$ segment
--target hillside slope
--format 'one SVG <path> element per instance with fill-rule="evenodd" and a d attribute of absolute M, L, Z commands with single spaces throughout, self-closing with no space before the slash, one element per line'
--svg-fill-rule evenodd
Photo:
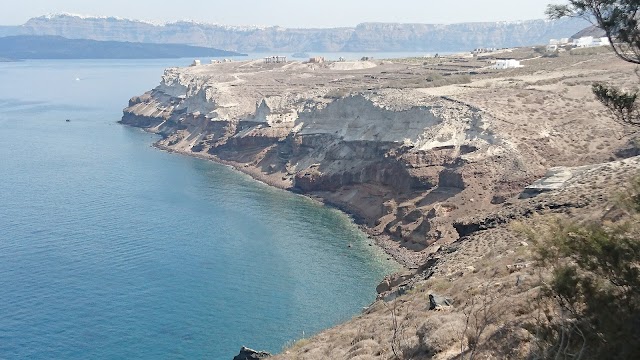
<path fill-rule="evenodd" d="M 535 293 L 538 270 L 534 268 L 530 246 L 515 224 L 533 225 L 540 216 L 556 215 L 580 219 L 598 218 L 610 213 L 612 199 L 640 170 L 638 133 L 615 122 L 605 108 L 594 100 L 590 88 L 593 81 L 609 81 L 621 86 L 633 86 L 633 67 L 610 54 L 584 55 L 562 53 L 556 58 L 539 57 L 529 48 L 488 55 L 494 58 L 520 58 L 524 67 L 502 71 L 490 69 L 490 58 L 456 57 L 367 62 L 265 64 L 259 61 L 167 69 L 158 88 L 131 99 L 121 122 L 161 134 L 160 148 L 223 162 L 270 184 L 319 198 L 349 212 L 387 251 L 408 267 L 407 272 L 386 279 L 378 288 L 379 300 L 355 319 L 295 344 L 278 357 L 288 359 L 392 359 L 400 346 L 405 354 L 455 359 L 464 343 L 465 312 L 475 308 L 468 302 L 483 296 L 504 308 L 501 321 L 518 324 L 532 316 L 530 304 Z M 495 342 L 486 344 L 486 354 L 499 358 L 520 358 L 529 351 L 533 335 L 521 324 L 502 334 L 494 323 L 488 330 Z M 430 293 L 450 297 L 456 305 L 442 312 L 428 311 Z"/>

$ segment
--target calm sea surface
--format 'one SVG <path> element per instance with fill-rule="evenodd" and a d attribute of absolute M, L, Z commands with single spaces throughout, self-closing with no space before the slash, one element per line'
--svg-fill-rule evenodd
<path fill-rule="evenodd" d="M 162 152 L 150 146 L 155 136 L 116 124 L 128 99 L 156 86 L 165 67 L 189 64 L 184 60 L 106 61 L 34 61 L 0 64 L 0 359 L 231 359 L 243 345 L 278 352 L 284 344 L 350 318 L 375 298 L 375 287 L 385 274 L 397 268 L 343 215 L 299 196 L 265 186 L 225 167 L 193 158 Z"/>

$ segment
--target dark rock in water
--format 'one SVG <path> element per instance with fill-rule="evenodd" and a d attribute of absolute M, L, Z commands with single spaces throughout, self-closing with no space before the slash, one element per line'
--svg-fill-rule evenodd
<path fill-rule="evenodd" d="M 251 360 L 264 359 L 270 357 L 271 355 L 270 353 L 262 351 L 257 351 L 243 346 L 241 349 L 239 354 L 232 359 L 235 360 Z"/>
<path fill-rule="evenodd" d="M 64 121 L 69 122 L 70 122 L 70 119 L 67 119 Z"/>
<path fill-rule="evenodd" d="M 453 305 L 453 301 L 452 299 L 437 295 L 433 294 L 429 294 L 429 301 L 430 303 L 429 310 L 434 310 L 439 309 L 444 307 L 448 307 Z"/>

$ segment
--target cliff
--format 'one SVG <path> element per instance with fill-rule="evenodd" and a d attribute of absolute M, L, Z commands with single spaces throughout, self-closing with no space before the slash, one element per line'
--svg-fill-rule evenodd
<path fill-rule="evenodd" d="M 601 71 L 597 61 L 577 69 L 571 65 L 585 60 L 566 55 L 551 66 L 548 59 L 532 58 L 524 68 L 500 72 L 489 69 L 487 60 L 468 58 L 429 59 L 406 61 L 265 64 L 261 61 L 215 64 L 195 67 L 166 69 L 159 86 L 147 93 L 131 99 L 120 122 L 162 134 L 158 147 L 228 163 L 270 184 L 317 197 L 348 212 L 396 258 L 410 267 L 420 266 L 437 250 L 467 234 L 457 223 L 459 218 L 493 211 L 501 207 L 552 166 L 574 166 L 595 163 L 621 156 L 629 138 L 602 135 L 603 141 L 593 139 L 599 134 L 624 131 L 622 127 L 610 121 L 606 112 L 594 104 L 575 107 L 589 91 L 587 87 L 576 93 L 545 90 Z M 588 122 L 590 131 L 575 131 L 574 121 Z M 540 68 L 549 69 L 563 63 L 566 68 L 540 75 Z M 591 119 L 581 119 L 579 113 L 592 107 Z M 539 112 L 542 104 L 552 109 L 549 113 Z M 525 58 L 530 50 L 521 50 Z"/>
<path fill-rule="evenodd" d="M 184 21 L 159 25 L 141 21 L 107 17 L 83 17 L 71 15 L 54 15 L 34 18 L 19 26 L 0 26 L 0 36 L 21 35 L 48 35 L 106 41 L 119 41 L 184 44 L 247 52 L 284 51 L 288 52 L 305 51 L 335 52 L 344 51 L 466 51 L 480 47 L 494 47 L 498 48 L 539 44 L 546 44 L 550 38 L 568 37 L 586 27 L 588 23 L 580 19 L 565 19 L 553 21 L 537 20 L 514 22 L 468 23 L 446 25 L 426 24 L 363 23 L 355 27 L 320 29 L 291 29 L 279 27 L 232 27 Z"/>

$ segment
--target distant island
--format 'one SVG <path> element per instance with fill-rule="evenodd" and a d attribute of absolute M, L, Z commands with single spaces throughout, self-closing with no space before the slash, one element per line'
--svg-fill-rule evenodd
<path fill-rule="evenodd" d="M 246 54 L 218 49 L 178 44 L 162 44 L 127 42 L 111 41 L 101 41 L 82 39 L 70 39 L 58 36 L 45 36 L 19 35 L 0 38 L 0 61 L 12 61 L 16 59 L 139 59 L 167 58 L 204 57 L 246 56 Z"/>
<path fill-rule="evenodd" d="M 498 48 L 546 44 L 549 39 L 569 37 L 590 25 L 585 19 L 574 18 L 549 21 L 545 19 L 508 22 L 497 22 L 441 24 L 362 23 L 353 27 L 304 29 L 285 28 L 277 26 L 230 26 L 183 21 L 161 24 L 156 24 L 143 21 L 101 16 L 82 16 L 70 14 L 59 14 L 32 18 L 22 25 L 0 26 L 0 36 L 33 35 L 50 35 L 104 41 L 124 41 L 150 43 L 169 43 L 208 47 L 253 53 L 258 52 L 276 52 L 282 54 L 291 54 L 297 52 L 440 52 L 469 51 L 476 48 Z"/>

